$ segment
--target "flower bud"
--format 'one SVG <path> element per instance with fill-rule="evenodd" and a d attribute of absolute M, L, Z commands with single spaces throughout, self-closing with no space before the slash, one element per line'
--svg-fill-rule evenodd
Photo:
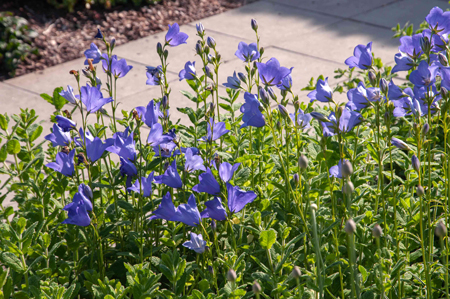
<path fill-rule="evenodd" d="M 211 225 L 210 225 L 212 230 L 215 231 L 217 229 L 217 225 L 215 221 L 216 220 L 212 220 Z"/>
<path fill-rule="evenodd" d="M 427 123 L 425 123 L 422 128 L 422 132 L 423 136 L 427 135 L 430 129 L 430 125 Z"/>
<path fill-rule="evenodd" d="M 252 287 L 252 291 L 256 294 L 260 294 L 261 292 L 261 287 L 259 283 L 255 280 Z"/>
<path fill-rule="evenodd" d="M 209 113 L 210 115 L 214 115 L 214 113 L 215 105 L 212 101 L 209 106 Z"/>
<path fill-rule="evenodd" d="M 236 274 L 235 270 L 231 269 L 227 272 L 227 280 L 231 282 L 235 282 L 237 277 Z"/>
<path fill-rule="evenodd" d="M 268 105 L 269 105 L 269 101 L 267 92 L 266 91 L 263 87 L 260 86 L 259 89 L 259 95 L 263 104 Z"/>
<path fill-rule="evenodd" d="M 281 131 L 282 127 L 280 120 L 279 122 L 278 120 L 276 124 L 277 130 Z"/>
<path fill-rule="evenodd" d="M 202 47 L 200 43 L 197 43 L 195 46 L 196 53 L 199 55 L 202 55 Z"/>
<path fill-rule="evenodd" d="M 445 99 L 447 99 L 448 95 L 448 90 L 444 87 L 441 86 L 441 91 L 440 89 L 441 96 Z"/>
<path fill-rule="evenodd" d="M 379 224 L 375 224 L 372 230 L 372 233 L 373 237 L 378 238 L 380 238 L 383 232 L 381 226 Z"/>
<path fill-rule="evenodd" d="M 296 172 L 293 176 L 293 181 L 296 187 L 299 183 L 299 176 Z"/>
<path fill-rule="evenodd" d="M 97 30 L 97 33 L 94 38 L 101 39 L 103 39 L 103 36 L 101 31 L 99 27 Z"/>
<path fill-rule="evenodd" d="M 346 221 L 345 227 L 344 229 L 347 234 L 353 234 L 356 230 L 356 223 L 352 220 L 354 219 L 350 219 Z"/>
<path fill-rule="evenodd" d="M 209 47 L 214 49 L 216 45 L 216 40 L 215 42 L 214 38 L 211 37 L 207 37 L 207 44 Z"/>
<path fill-rule="evenodd" d="M 423 52 L 427 54 L 427 52 L 428 54 L 431 48 L 431 44 L 429 38 L 425 36 L 423 36 L 420 40 L 420 45 L 422 49 Z"/>
<path fill-rule="evenodd" d="M 262 48 L 261 46 L 260 51 L 260 58 L 264 53 L 265 51 L 263 46 Z"/>
<path fill-rule="evenodd" d="M 269 95 L 273 100 L 275 100 L 276 102 L 277 97 L 272 88 L 270 87 L 269 86 L 267 90 Z"/>
<path fill-rule="evenodd" d="M 373 87 L 375 87 L 377 82 L 377 78 L 374 72 L 370 71 L 369 71 L 368 75 L 369 79 L 370 82 Z"/>
<path fill-rule="evenodd" d="M 313 202 L 310 206 L 311 209 L 315 211 L 318 209 L 317 205 L 314 203 Z"/>
<path fill-rule="evenodd" d="M 289 113 L 286 107 L 280 104 L 279 106 L 278 104 L 278 108 L 282 117 L 284 118 L 289 117 Z"/>
<path fill-rule="evenodd" d="M 247 81 L 247 79 L 245 75 L 241 72 L 239 72 L 238 75 L 239 78 L 242 82 L 246 83 Z"/>
<path fill-rule="evenodd" d="M 438 54 L 438 58 L 440 63 L 445 67 L 448 65 L 448 61 L 446 56 L 442 53 L 442 52 Z"/>
<path fill-rule="evenodd" d="M 447 234 L 447 228 L 443 222 L 441 221 L 439 221 L 435 228 L 435 234 L 440 238 L 444 238 Z"/>
<path fill-rule="evenodd" d="M 306 169 L 308 166 L 308 158 L 304 155 L 303 154 L 299 157 L 298 164 L 300 169 Z"/>
<path fill-rule="evenodd" d="M 388 91 L 388 84 L 386 80 L 387 79 L 382 78 L 380 81 L 380 89 L 382 92 L 382 93 L 386 94 Z"/>
<path fill-rule="evenodd" d="M 412 166 L 414 170 L 418 173 L 419 173 L 420 169 L 420 162 L 416 155 L 413 155 L 411 159 Z"/>
<path fill-rule="evenodd" d="M 301 277 L 301 272 L 299 267 L 298 266 L 294 266 L 294 267 L 291 273 L 292 276 L 297 279 Z"/>
<path fill-rule="evenodd" d="M 296 110 L 297 112 L 300 107 L 300 104 L 298 100 L 295 100 L 294 103 L 295 112 Z"/>
<path fill-rule="evenodd" d="M 387 110 L 384 115 L 384 119 L 385 123 L 389 123 L 390 121 L 390 114 Z"/>
<path fill-rule="evenodd" d="M 391 144 L 395 146 L 401 150 L 410 150 L 410 148 L 406 143 L 401 140 L 397 138 L 393 137 L 391 140 Z"/>
<path fill-rule="evenodd" d="M 116 44 L 116 40 L 117 39 L 113 38 L 112 37 L 110 46 L 111 48 L 111 52 L 113 50 Z"/>
<path fill-rule="evenodd" d="M 258 24 L 256 20 L 255 19 L 251 19 L 251 26 L 254 31 L 257 32 L 258 26 Z"/>
<path fill-rule="evenodd" d="M 159 41 L 157 44 L 157 53 L 160 55 L 164 54 L 163 53 L 163 48 L 161 43 Z"/>
<path fill-rule="evenodd" d="M 208 62 L 212 64 L 214 63 L 214 57 L 210 54 L 208 54 L 207 57 Z"/>
<path fill-rule="evenodd" d="M 342 176 L 346 178 L 347 177 L 351 176 L 353 173 L 353 168 L 351 162 L 347 160 L 346 160 L 342 163 L 341 168 L 341 172 Z"/>
<path fill-rule="evenodd" d="M 329 122 L 329 119 L 325 116 L 322 114 L 318 112 L 311 112 L 310 114 L 311 116 L 319 121 L 325 122 Z"/>
<path fill-rule="evenodd" d="M 167 95 L 164 95 L 161 102 L 161 105 L 163 109 L 167 109 L 168 107 L 168 100 Z"/>
<path fill-rule="evenodd" d="M 91 189 L 88 185 L 82 184 L 80 186 L 82 189 L 83 194 L 87 196 L 89 200 L 91 200 L 92 202 L 93 197 L 93 193 Z"/>
<path fill-rule="evenodd" d="M 207 66 L 205 66 L 205 72 L 206 76 L 212 79 L 213 79 L 213 75 L 209 67 Z"/>
<path fill-rule="evenodd" d="M 352 182 L 350 181 L 348 181 L 344 184 L 343 189 L 343 193 L 348 196 L 350 196 L 354 191 L 354 186 Z"/>
<path fill-rule="evenodd" d="M 164 50 L 164 53 L 163 54 L 165 59 L 167 59 L 169 53 L 168 50 Z"/>
<path fill-rule="evenodd" d="M 197 32 L 200 36 L 204 34 L 205 30 L 203 25 L 202 23 L 198 23 L 197 25 L 196 23 L 196 28 Z"/>
<path fill-rule="evenodd" d="M 212 276 L 213 274 L 214 276 L 214 268 L 210 265 L 208 265 L 208 270 Z"/>
<path fill-rule="evenodd" d="M 418 185 L 416 189 L 416 192 L 418 196 L 423 196 L 425 193 L 424 188 L 420 185 Z"/>

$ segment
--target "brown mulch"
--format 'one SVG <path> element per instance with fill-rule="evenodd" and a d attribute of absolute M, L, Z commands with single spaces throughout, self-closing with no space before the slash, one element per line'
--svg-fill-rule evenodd
<path fill-rule="evenodd" d="M 98 28 L 100 28 L 106 37 L 114 37 L 118 45 L 162 31 L 167 30 L 167 25 L 176 22 L 181 25 L 226 11 L 243 5 L 247 0 L 164 0 L 157 4 L 138 7 L 126 6 L 117 6 L 109 10 L 100 8 L 88 9 L 82 7 L 73 13 L 68 13 L 62 10 L 58 10 L 47 4 L 42 0 L 1 0 L 0 11 L 9 11 L 28 20 L 30 27 L 39 34 L 34 40 L 32 46 L 37 47 L 40 55 L 29 55 L 19 66 L 15 74 L 18 76 L 81 57 L 86 49 L 88 49 Z M 9 77 L 6 73 L 0 73 L 0 81 Z"/>

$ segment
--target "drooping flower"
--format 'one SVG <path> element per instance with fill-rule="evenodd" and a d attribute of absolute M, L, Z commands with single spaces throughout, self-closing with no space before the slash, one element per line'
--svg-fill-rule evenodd
<path fill-rule="evenodd" d="M 92 63 L 95 64 L 99 63 L 101 59 L 102 55 L 101 51 L 99 49 L 96 45 L 95 43 L 91 43 L 90 48 L 84 52 L 86 59 L 84 62 L 84 65 L 88 65 L 88 59 L 93 59 Z"/>
<path fill-rule="evenodd" d="M 133 162 L 127 159 L 122 158 L 124 157 L 119 157 L 120 159 L 121 164 L 120 168 L 120 172 L 122 176 L 127 176 L 126 186 L 127 188 L 131 187 L 131 183 L 132 177 L 133 177 L 137 175 L 137 169 Z"/>
<path fill-rule="evenodd" d="M 302 109 L 298 109 L 297 114 L 297 122 L 295 122 L 295 114 L 289 114 L 289 115 L 291 119 L 299 128 L 304 130 L 310 128 L 310 123 L 312 119 L 312 115 L 310 113 L 306 113 L 306 115 Z"/>
<path fill-rule="evenodd" d="M 367 69 L 371 67 L 373 62 L 372 51 L 372 42 L 369 42 L 366 46 L 362 45 L 359 45 L 355 47 L 353 55 L 347 59 L 346 58 L 345 64 L 349 66 L 349 68 L 352 68 L 357 67 L 363 70 Z"/>
<path fill-rule="evenodd" d="M 73 176 L 74 172 L 74 163 L 75 149 L 73 149 L 68 154 L 61 152 L 57 153 L 56 158 L 56 162 L 53 162 L 46 164 L 46 166 L 64 175 L 69 177 Z"/>
<path fill-rule="evenodd" d="M 137 107 L 135 108 L 140 118 L 148 127 L 152 128 L 153 125 L 157 123 L 159 118 L 164 116 L 162 112 L 160 111 L 160 107 L 161 103 L 160 102 L 156 104 L 155 105 L 154 100 L 151 100 L 146 107 L 142 106 Z"/>
<path fill-rule="evenodd" d="M 67 91 L 63 90 L 58 94 L 60 95 L 68 101 L 73 104 L 77 104 L 76 103 L 79 98 L 79 96 L 76 96 L 73 92 L 73 88 L 69 85 L 67 85 Z"/>
<path fill-rule="evenodd" d="M 123 133 L 125 134 L 114 134 L 113 139 L 114 143 L 105 149 L 108 151 L 116 154 L 119 156 L 129 160 L 134 161 L 136 158 L 136 153 L 135 142 L 133 137 L 133 133 L 128 134 L 127 136 L 128 131 L 128 127 L 127 130 Z"/>
<path fill-rule="evenodd" d="M 393 137 L 391 140 L 391 144 L 400 149 L 401 150 L 410 150 L 410 148 L 406 143 L 401 140 L 397 138 Z"/>
<path fill-rule="evenodd" d="M 241 60 L 245 62 L 251 62 L 256 60 L 260 58 L 260 54 L 258 50 L 257 44 L 255 43 L 248 44 L 244 42 L 240 42 L 238 46 L 238 50 L 234 54 Z"/>
<path fill-rule="evenodd" d="M 329 102 L 333 102 L 333 92 L 328 83 L 328 78 L 329 77 L 325 78 L 325 81 L 321 79 L 318 80 L 316 85 L 316 89 L 312 91 L 307 95 L 311 100 L 312 103 L 315 100 L 326 103 Z"/>
<path fill-rule="evenodd" d="M 194 191 L 200 193 L 204 192 L 213 195 L 219 195 L 220 193 L 220 186 L 219 184 L 212 173 L 210 168 L 207 168 L 205 172 L 199 175 L 199 184 L 195 185 L 192 189 Z"/>
<path fill-rule="evenodd" d="M 405 71 L 410 70 L 413 66 L 414 64 L 412 58 L 406 54 L 405 54 L 401 52 L 395 55 L 395 60 L 396 64 L 392 70 L 391 69 L 391 73 L 395 73 L 401 71 Z"/>
<path fill-rule="evenodd" d="M 128 189 L 129 191 L 133 191 L 138 193 L 142 193 L 144 197 L 150 197 L 152 192 L 152 183 L 154 179 L 154 171 L 152 171 L 149 175 L 148 177 L 141 177 L 141 182 L 140 184 L 139 179 L 136 180 L 134 184 L 130 187 Z"/>
<path fill-rule="evenodd" d="M 254 198 L 255 200 L 257 196 L 253 191 L 245 191 L 241 190 L 238 186 L 234 186 L 227 182 L 226 187 L 227 185 L 228 201 L 228 205 L 230 212 L 234 213 L 238 213 L 240 211 L 244 208 L 246 204 L 253 202 Z"/>
<path fill-rule="evenodd" d="M 90 139 L 86 138 L 86 150 L 88 158 L 90 159 L 92 163 L 93 163 L 100 159 L 107 148 L 113 145 L 114 141 L 114 139 L 108 139 L 103 142 L 99 137 L 95 137 L 92 141 Z"/>
<path fill-rule="evenodd" d="M 93 199 L 93 194 L 91 189 L 89 186 L 82 183 L 83 184 L 80 184 L 78 188 L 78 192 L 83 198 L 84 203 L 85 201 L 87 211 L 91 211 L 93 209 L 92 202 L 91 202 Z"/>
<path fill-rule="evenodd" d="M 263 127 L 265 124 L 265 119 L 259 108 L 261 104 L 258 99 L 257 95 L 252 94 L 247 92 L 246 91 L 244 95 L 245 103 L 241 106 L 240 111 L 243 113 L 241 129 L 248 126 L 257 127 Z"/>
<path fill-rule="evenodd" d="M 187 61 L 189 62 L 186 62 L 184 69 L 182 69 L 179 73 L 179 80 L 182 81 L 183 79 L 190 80 L 195 80 L 196 76 L 195 64 L 195 60 L 194 62 Z"/>
<path fill-rule="evenodd" d="M 229 132 L 226 128 L 225 122 L 221 122 L 215 123 L 213 118 L 211 117 L 207 125 L 207 136 L 203 136 L 200 140 L 207 141 L 214 141 L 218 139 Z"/>
<path fill-rule="evenodd" d="M 223 83 L 224 86 L 228 88 L 234 89 L 238 89 L 242 86 L 240 86 L 241 82 L 237 75 L 236 76 L 236 72 L 235 71 L 232 77 L 230 76 L 227 77 L 227 83 Z"/>
<path fill-rule="evenodd" d="M 435 31 L 435 33 L 440 35 L 448 33 L 450 33 L 450 12 L 447 11 L 445 12 L 440 8 L 436 6 L 430 10 L 430 12 L 425 19 L 429 25 L 429 28 L 434 31 Z"/>
<path fill-rule="evenodd" d="M 185 44 L 187 39 L 188 39 L 188 35 L 186 33 L 180 32 L 179 24 L 175 23 L 173 25 L 169 25 L 169 29 L 165 37 L 165 40 L 168 45 L 172 47 L 177 46 L 181 44 Z"/>
<path fill-rule="evenodd" d="M 200 223 L 201 217 L 197 207 L 195 195 L 191 194 L 188 200 L 187 204 L 180 204 L 177 208 L 175 213 L 171 220 L 172 221 L 178 221 L 190 226 L 196 226 Z"/>
<path fill-rule="evenodd" d="M 157 176 L 154 179 L 155 183 L 160 184 L 164 184 L 170 187 L 175 188 L 181 188 L 182 186 L 182 182 L 177 170 L 176 160 L 174 159 L 172 163 L 167 169 L 163 175 Z"/>
<path fill-rule="evenodd" d="M 118 78 L 121 78 L 125 76 L 133 67 L 133 66 L 127 64 L 126 59 L 119 59 L 118 60 L 117 55 L 113 55 L 110 59 L 106 53 L 102 55 L 103 59 L 102 60 L 102 65 L 105 72 L 111 72 L 111 74 Z"/>
<path fill-rule="evenodd" d="M 435 80 L 435 74 L 434 69 L 430 70 L 427 61 L 423 60 L 424 61 L 421 61 L 417 69 L 411 72 L 409 79 L 415 85 L 419 87 L 425 86 L 426 87 L 430 86 L 430 85 L 434 84 Z"/>
<path fill-rule="evenodd" d="M 156 85 L 160 85 L 163 78 L 162 66 L 160 65 L 156 67 L 147 66 L 147 70 L 146 74 L 147 78 L 146 85 L 150 85 L 154 86 Z"/>
<path fill-rule="evenodd" d="M 86 85 L 86 86 L 81 87 L 81 100 L 86 107 L 86 110 L 91 113 L 97 112 L 99 110 L 106 104 L 111 102 L 114 100 L 110 97 L 108 98 L 104 98 L 101 92 L 98 88 L 89 86 L 90 85 Z"/>
<path fill-rule="evenodd" d="M 185 170 L 188 172 L 192 172 L 197 170 L 201 170 L 206 171 L 206 169 L 204 165 L 203 164 L 204 162 L 200 155 L 194 155 L 194 154 L 191 148 L 187 148 L 185 155 L 186 161 L 185 166 Z"/>
<path fill-rule="evenodd" d="M 272 58 L 265 63 L 256 62 L 259 73 L 260 78 L 265 85 L 272 86 L 278 85 L 282 82 L 283 78 L 290 74 L 292 70 L 285 67 L 281 67 L 279 62 L 276 58 Z"/>
<path fill-rule="evenodd" d="M 52 142 L 52 146 L 54 147 L 59 146 L 66 146 L 70 144 L 72 140 L 70 133 L 71 132 L 65 131 L 61 127 L 54 123 L 52 133 L 49 134 L 45 136 L 45 139 Z"/>
<path fill-rule="evenodd" d="M 206 241 L 204 241 L 202 236 L 203 235 L 199 234 L 198 235 L 192 232 L 190 233 L 191 239 L 192 240 L 184 242 L 183 245 L 185 247 L 195 251 L 195 252 L 200 254 L 204 252 L 206 249 Z"/>
<path fill-rule="evenodd" d="M 87 211 L 88 206 L 87 206 L 85 201 L 84 201 L 83 197 L 80 193 L 76 193 L 73 198 L 72 202 L 71 202 L 62 209 L 68 212 L 68 218 L 61 223 L 66 224 L 70 224 L 84 227 L 90 225 L 90 218 Z"/>
<path fill-rule="evenodd" d="M 225 183 L 230 181 L 232 178 L 235 172 L 241 164 L 242 163 L 236 163 L 233 165 L 227 162 L 222 162 L 219 168 L 219 175 L 220 177 Z"/>
<path fill-rule="evenodd" d="M 62 128 L 64 132 L 68 132 L 69 131 L 76 128 L 76 123 L 73 121 L 72 120 L 60 115 L 56 115 L 58 116 L 55 116 L 56 121 L 59 127 Z"/>
<path fill-rule="evenodd" d="M 338 165 L 333 165 L 335 166 L 330 167 L 329 171 L 330 175 L 330 177 L 334 177 L 340 179 L 342 178 L 342 165 L 349 160 L 346 159 L 342 160 L 341 158 L 338 163 Z"/>
<path fill-rule="evenodd" d="M 214 199 L 209 201 L 205 202 L 206 209 L 205 210 L 201 212 L 201 218 L 209 218 L 220 221 L 226 220 L 227 214 L 225 209 L 219 197 L 214 197 Z"/>

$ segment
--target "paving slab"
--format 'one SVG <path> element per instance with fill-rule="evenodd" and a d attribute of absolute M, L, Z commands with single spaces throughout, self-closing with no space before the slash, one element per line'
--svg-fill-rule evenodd
<path fill-rule="evenodd" d="M 414 25 L 414 29 L 418 29 L 420 24 L 424 21 L 429 12 L 433 7 L 438 6 L 444 10 L 450 7 L 448 1 L 440 0 L 401 0 L 403 1 L 398 1 L 385 5 L 379 7 L 370 11 L 353 16 L 351 18 L 357 20 L 389 28 L 395 27 L 398 23 L 402 27 L 408 22 Z"/>
<path fill-rule="evenodd" d="M 394 3 L 398 0 L 352 0 L 269 0 L 273 3 L 280 4 L 284 4 L 293 7 L 317 12 L 323 14 L 346 18 L 362 13 L 387 4 Z"/>
<path fill-rule="evenodd" d="M 251 19 L 256 19 L 259 25 L 258 32 L 261 38 L 261 46 L 277 45 L 281 42 L 288 41 L 291 37 L 297 39 L 301 40 L 304 34 L 318 30 L 330 24 L 340 21 L 341 19 L 336 17 L 324 15 L 320 13 L 306 11 L 302 9 L 278 3 L 274 3 L 266 1 L 259 1 L 234 10 L 231 10 L 224 13 L 201 20 L 206 29 L 209 29 L 245 39 L 250 39 L 255 41 L 255 34 L 250 25 Z"/>

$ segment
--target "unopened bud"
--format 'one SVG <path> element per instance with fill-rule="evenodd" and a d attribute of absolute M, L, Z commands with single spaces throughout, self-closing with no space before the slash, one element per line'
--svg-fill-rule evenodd
<path fill-rule="evenodd" d="M 197 25 L 196 23 L 196 28 L 197 32 L 200 36 L 203 35 L 204 31 L 205 31 L 204 27 L 202 23 L 198 23 Z"/>
<path fill-rule="evenodd" d="M 286 107 L 280 104 L 279 106 L 278 104 L 278 108 L 282 117 L 285 118 L 289 117 L 289 113 Z"/>
<path fill-rule="evenodd" d="M 167 109 L 168 107 L 168 100 L 167 95 L 164 95 L 161 102 L 161 105 L 163 109 Z"/>
<path fill-rule="evenodd" d="M 293 277 L 296 278 L 296 279 L 301 277 L 301 272 L 299 267 L 298 266 L 294 266 L 294 267 L 291 274 L 292 274 Z"/>
<path fill-rule="evenodd" d="M 276 101 L 277 97 L 272 88 L 270 87 L 268 87 L 267 91 L 269 95 L 272 99 Z"/>
<path fill-rule="evenodd" d="M 350 196 L 354 191 L 354 186 L 352 182 L 350 181 L 348 181 L 344 184 L 343 189 L 343 193 L 348 196 Z"/>
<path fill-rule="evenodd" d="M 351 234 L 355 233 L 356 229 L 356 223 L 352 220 L 354 219 L 350 219 L 346 221 L 345 227 L 344 229 L 347 234 Z"/>
<path fill-rule="evenodd" d="M 300 104 L 298 100 L 296 100 L 295 102 L 294 100 L 294 105 L 295 111 L 299 111 L 298 110 L 300 106 Z"/>
<path fill-rule="evenodd" d="M 425 123 L 422 128 L 422 132 L 423 136 L 427 135 L 430 129 L 430 125 L 427 123 Z"/>
<path fill-rule="evenodd" d="M 382 93 L 386 94 L 388 91 L 388 84 L 386 80 L 387 79 L 382 78 L 380 81 L 380 89 Z"/>
<path fill-rule="evenodd" d="M 164 58 L 167 59 L 169 53 L 168 50 L 164 50 L 164 54 L 163 52 L 164 56 Z"/>
<path fill-rule="evenodd" d="M 347 160 L 346 160 L 342 163 L 341 168 L 341 172 L 342 176 L 346 178 L 347 177 L 351 176 L 353 173 L 353 168 L 351 162 Z"/>
<path fill-rule="evenodd" d="M 381 237 L 383 232 L 381 226 L 379 224 L 375 224 L 372 230 L 372 233 L 373 237 L 378 238 L 380 238 Z"/>
<path fill-rule="evenodd" d="M 269 105 L 269 102 L 268 95 L 264 88 L 260 86 L 259 89 L 259 95 L 263 104 L 268 105 Z"/>
<path fill-rule="evenodd" d="M 442 53 L 442 52 L 438 54 L 438 58 L 440 63 L 445 67 L 448 65 L 448 61 L 446 56 Z"/>
<path fill-rule="evenodd" d="M 87 196 L 89 200 L 92 200 L 93 198 L 93 193 L 91 189 L 88 185 L 82 184 L 80 186 L 81 190 L 82 188 L 82 193 Z"/>
<path fill-rule="evenodd" d="M 296 187 L 299 183 L 299 176 L 296 172 L 293 176 L 293 181 Z"/>
<path fill-rule="evenodd" d="M 387 110 L 384 115 L 384 119 L 385 123 L 389 123 L 390 121 L 390 114 Z"/>
<path fill-rule="evenodd" d="M 308 158 L 304 155 L 302 154 L 299 158 L 298 165 L 299 163 L 299 168 L 302 169 L 306 169 L 308 166 Z"/>
<path fill-rule="evenodd" d="M 412 166 L 414 170 L 418 173 L 420 172 L 420 162 L 417 156 L 415 155 L 413 155 L 411 159 Z"/>
<path fill-rule="evenodd" d="M 197 43 L 195 47 L 196 53 L 199 55 L 203 54 L 202 53 L 202 47 L 200 43 Z"/>
<path fill-rule="evenodd" d="M 440 89 L 441 96 L 445 99 L 447 99 L 448 95 L 448 90 L 444 87 L 441 86 L 441 91 Z"/>
<path fill-rule="evenodd" d="M 369 71 L 368 75 L 369 79 L 370 82 L 373 87 L 375 87 L 377 83 L 377 78 L 374 72 L 370 71 Z"/>
<path fill-rule="evenodd" d="M 215 221 L 216 220 L 212 220 L 211 225 L 210 225 L 212 230 L 215 231 L 217 227 L 217 225 Z"/>
<path fill-rule="evenodd" d="M 207 44 L 209 47 L 214 49 L 216 45 L 216 43 L 214 39 L 215 38 L 209 37 L 207 37 Z"/>
<path fill-rule="evenodd" d="M 214 60 L 214 57 L 210 54 L 208 54 L 207 57 L 208 62 L 212 64 L 213 64 Z"/>
<path fill-rule="evenodd" d="M 113 38 L 112 37 L 110 45 L 111 49 L 111 52 L 113 50 L 116 44 L 116 40 L 117 39 Z"/>
<path fill-rule="evenodd" d="M 278 131 L 281 131 L 282 127 L 281 122 L 279 121 L 277 121 L 276 126 Z"/>
<path fill-rule="evenodd" d="M 161 43 L 159 41 L 157 44 L 157 53 L 160 55 L 164 54 L 163 53 L 163 48 Z"/>
<path fill-rule="evenodd" d="M 264 53 L 265 51 L 263 46 L 262 48 L 261 46 L 260 51 L 260 58 Z"/>
<path fill-rule="evenodd" d="M 418 185 L 416 189 L 416 192 L 418 196 L 423 196 L 425 193 L 424 188 L 420 185 Z"/>
<path fill-rule="evenodd" d="M 208 267 L 208 271 L 209 271 L 211 275 L 214 275 L 214 269 L 210 264 Z"/>
<path fill-rule="evenodd" d="M 325 116 L 322 114 L 318 112 L 311 112 L 310 114 L 311 116 L 319 121 L 325 122 L 329 122 L 329 119 Z"/>
<path fill-rule="evenodd" d="M 247 82 L 247 77 L 246 79 L 245 73 L 244 75 L 241 71 L 240 73 L 239 71 L 238 76 L 241 81 L 245 83 Z"/>
<path fill-rule="evenodd" d="M 420 40 L 420 45 L 422 49 L 423 52 L 427 54 L 427 52 L 428 54 L 431 48 L 431 44 L 429 38 L 425 36 L 423 36 Z"/>
<path fill-rule="evenodd" d="M 212 101 L 209 106 L 209 114 L 212 115 L 214 114 L 215 105 Z"/>
<path fill-rule="evenodd" d="M 258 24 L 256 20 L 254 19 L 252 19 L 251 22 L 251 26 L 254 31 L 257 32 L 258 26 Z"/>
<path fill-rule="evenodd" d="M 261 287 L 259 283 L 255 280 L 252 287 L 252 291 L 256 294 L 260 294 L 261 292 Z"/>
<path fill-rule="evenodd" d="M 235 282 L 237 277 L 236 274 L 235 270 L 231 269 L 227 272 L 227 280 L 231 282 Z"/>
<path fill-rule="evenodd" d="M 310 206 L 311 209 L 315 211 L 318 209 L 317 205 L 314 203 L 313 202 Z"/>
<path fill-rule="evenodd" d="M 441 221 L 440 220 L 436 226 L 435 231 L 436 236 L 438 236 L 440 238 L 444 238 L 447 234 L 447 228 L 443 222 Z"/>

